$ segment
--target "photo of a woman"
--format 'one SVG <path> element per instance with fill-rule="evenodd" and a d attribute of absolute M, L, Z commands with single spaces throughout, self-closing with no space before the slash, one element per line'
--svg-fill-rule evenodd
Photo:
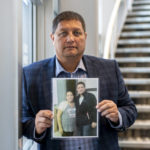
<path fill-rule="evenodd" d="M 75 126 L 76 110 L 74 100 L 74 96 L 72 92 L 71 91 L 67 91 L 66 96 L 66 101 L 62 101 L 59 105 L 58 107 L 57 118 L 59 133 L 63 136 L 73 136 L 75 128 Z"/>

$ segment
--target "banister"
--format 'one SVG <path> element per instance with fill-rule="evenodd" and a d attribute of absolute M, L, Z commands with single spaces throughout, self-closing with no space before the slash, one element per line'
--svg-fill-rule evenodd
<path fill-rule="evenodd" d="M 120 6 L 121 0 L 116 0 L 116 2 L 113 9 L 112 14 L 110 18 L 109 24 L 108 25 L 108 29 L 106 35 L 105 43 L 104 47 L 104 51 L 103 58 L 104 58 L 108 59 L 109 57 L 110 51 L 110 47 L 112 35 L 115 22 L 118 12 Z"/>

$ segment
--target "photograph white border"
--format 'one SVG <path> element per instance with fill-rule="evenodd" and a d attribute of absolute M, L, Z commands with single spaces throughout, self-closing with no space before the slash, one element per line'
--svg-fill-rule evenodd
<path fill-rule="evenodd" d="M 54 115 L 54 104 L 55 106 L 54 99 L 56 98 L 57 92 L 56 81 L 61 80 L 78 80 L 79 83 L 80 81 L 85 83 L 86 86 L 86 82 L 84 81 L 91 80 L 97 80 L 96 84 L 95 85 L 96 90 L 97 88 L 96 93 L 97 104 L 99 101 L 99 94 L 100 96 L 99 89 L 99 78 L 53 78 L 52 81 L 52 110 Z M 96 136 L 55 136 L 54 133 L 54 126 L 55 120 L 53 119 L 52 133 L 52 139 L 66 139 L 70 138 L 68 139 L 73 138 L 73 139 L 80 138 L 98 138 L 99 136 L 99 115 L 97 110 L 97 125 L 96 129 L 97 128 L 96 132 Z"/>

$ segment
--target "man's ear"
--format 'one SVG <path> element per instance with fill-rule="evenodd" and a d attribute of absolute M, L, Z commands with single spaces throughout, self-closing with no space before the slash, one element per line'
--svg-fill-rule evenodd
<path fill-rule="evenodd" d="M 51 32 L 50 37 L 52 40 L 53 42 L 54 40 L 54 34 L 52 33 Z"/>
<path fill-rule="evenodd" d="M 52 33 L 51 32 L 50 37 L 54 45 L 54 34 Z"/>

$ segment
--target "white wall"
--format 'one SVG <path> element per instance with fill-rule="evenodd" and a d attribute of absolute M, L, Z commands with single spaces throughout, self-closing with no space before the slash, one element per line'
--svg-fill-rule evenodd
<path fill-rule="evenodd" d="M 52 0 L 44 0 L 42 5 L 37 5 L 36 8 L 37 15 L 36 20 L 36 30 L 37 38 L 36 40 L 37 60 L 39 60 L 51 57 L 55 54 L 54 48 L 52 42 L 50 38 L 50 34 L 52 30 L 51 31 L 52 27 L 53 13 L 53 4 Z"/>
<path fill-rule="evenodd" d="M 110 0 L 112 1 L 108 0 L 99 0 L 102 1 L 99 6 L 99 9 L 101 9 L 101 19 L 100 17 L 99 21 L 102 25 L 101 26 L 102 29 L 101 30 L 102 47 L 103 48 L 104 48 L 104 44 L 106 36 L 106 34 L 108 27 L 109 22 L 112 12 L 114 5 L 116 0 Z"/>
<path fill-rule="evenodd" d="M 70 10 L 75 11 L 82 15 L 85 21 L 87 30 L 88 37 L 87 38 L 86 49 L 85 53 L 88 54 L 96 56 L 98 56 L 98 23 L 98 0 L 60 0 L 60 7 L 59 5 L 60 12 L 67 10 Z"/>
<path fill-rule="evenodd" d="M 21 17 L 20 19 L 21 11 L 21 1 L 15 0 L 8 0 L 6 1 L 1 1 L 0 10 L 0 16 L 1 20 L 0 25 L 0 149 L 3 150 L 17 150 L 18 148 L 18 101 L 19 97 L 18 90 L 18 84 L 20 84 L 19 80 L 18 79 L 18 73 L 19 75 L 18 69 L 21 58 L 21 33 L 20 35 L 21 27 Z M 20 59 L 17 58 L 20 57 Z"/>

